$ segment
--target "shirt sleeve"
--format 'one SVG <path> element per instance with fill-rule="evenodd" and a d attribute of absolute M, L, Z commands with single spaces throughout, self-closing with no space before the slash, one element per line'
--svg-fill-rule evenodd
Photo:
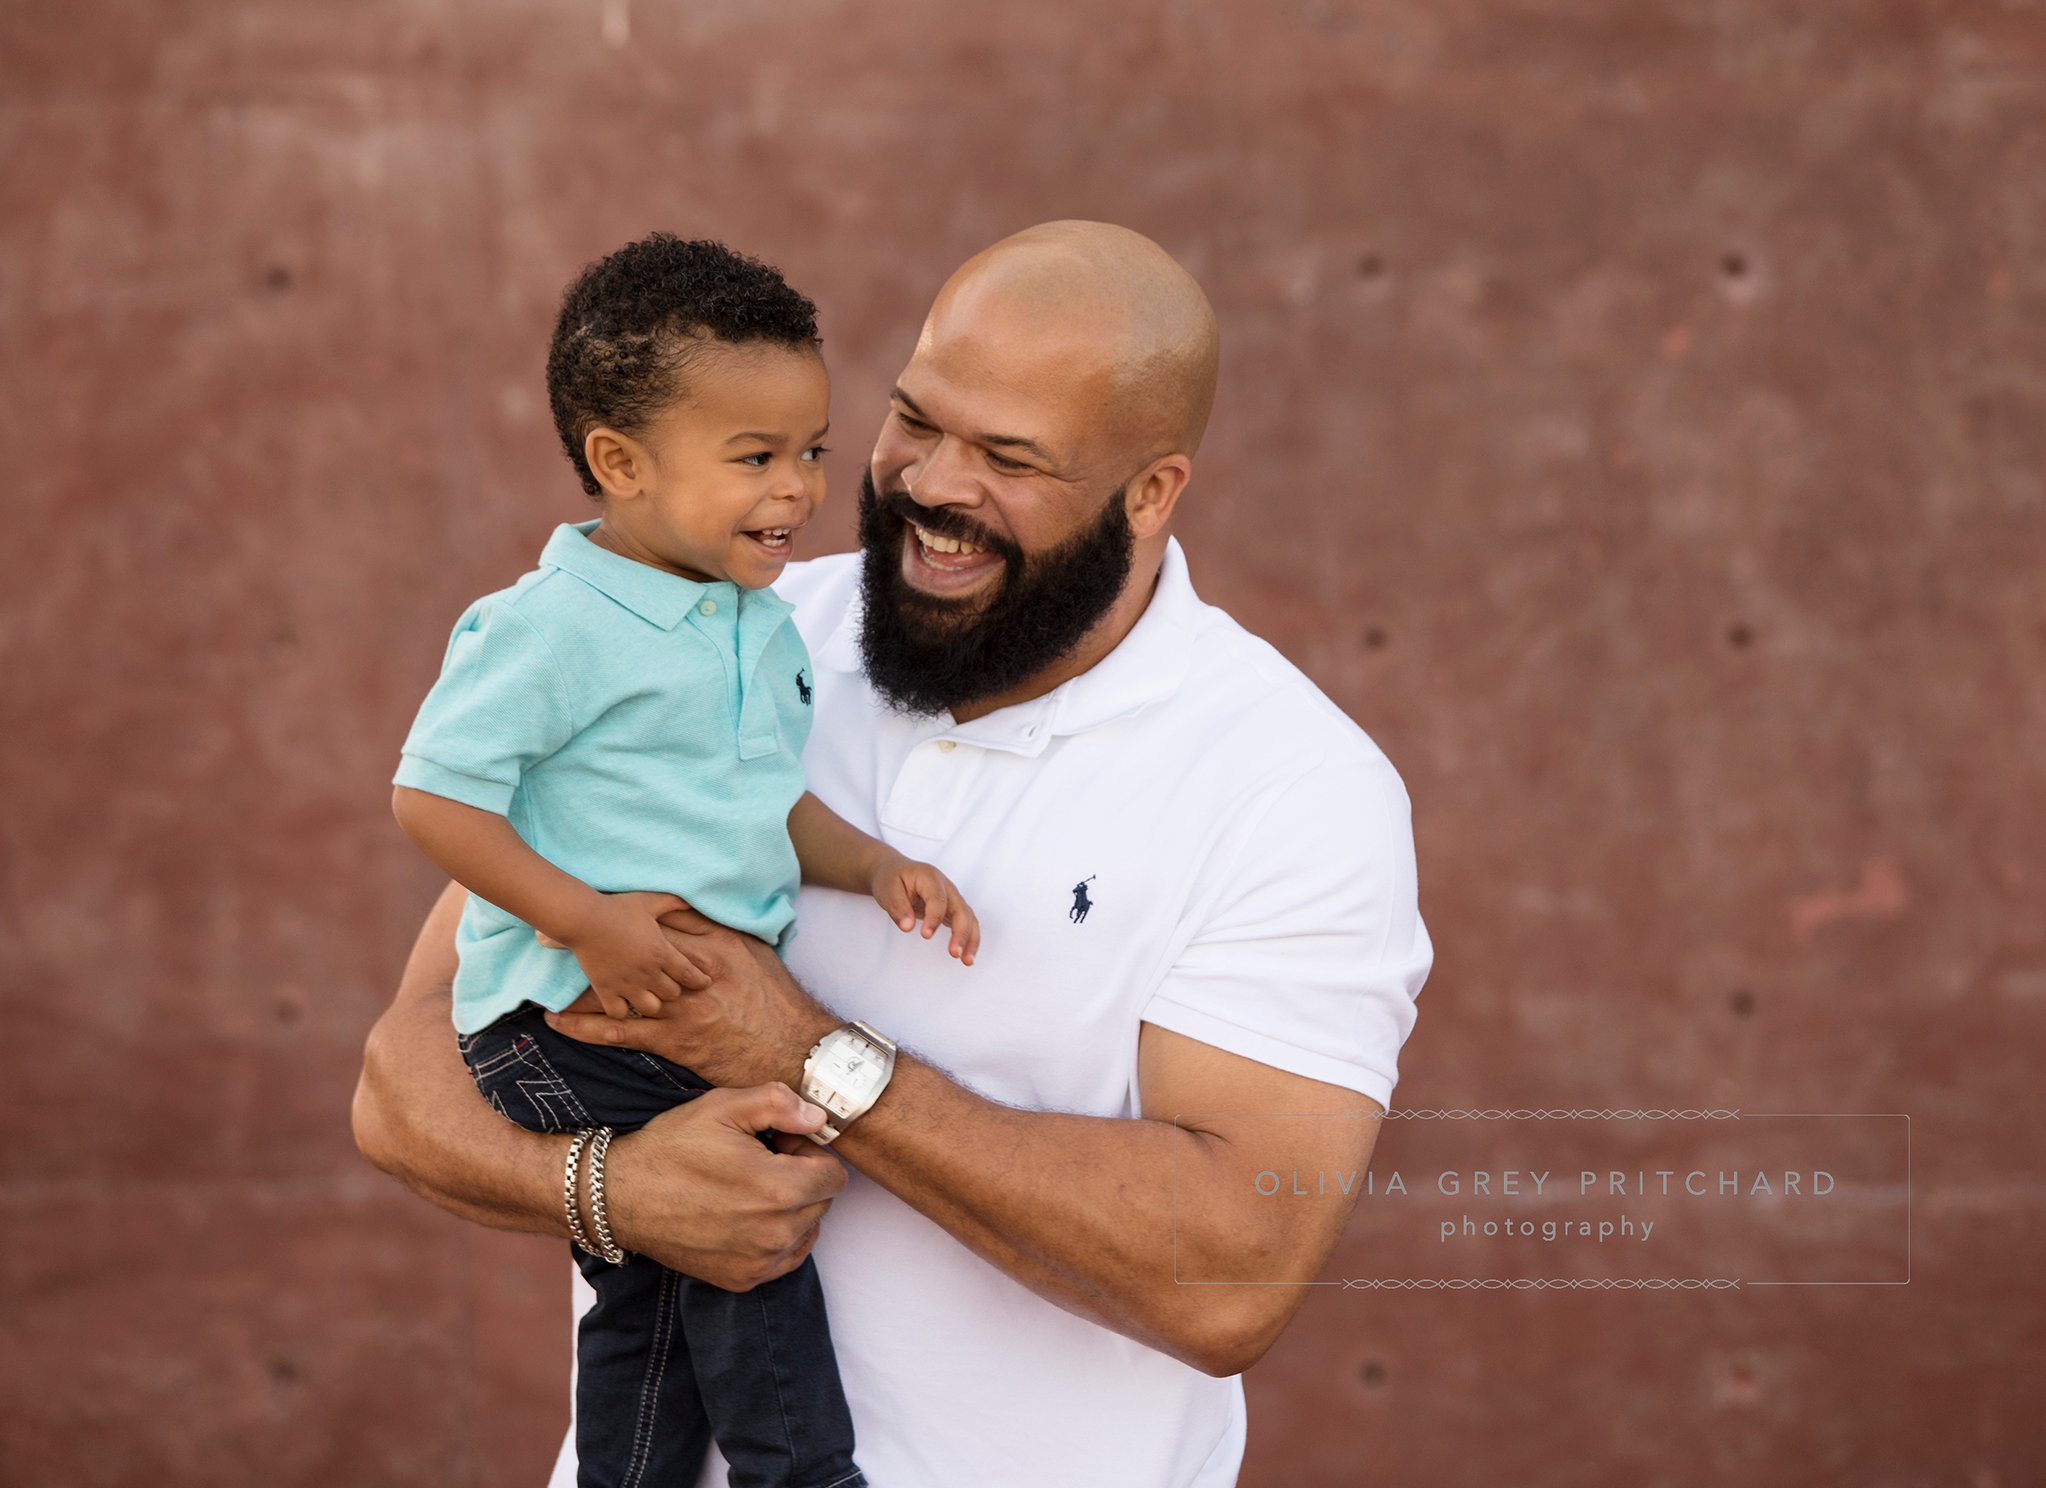
<path fill-rule="evenodd" d="M 1419 914 L 1409 801 L 1396 773 L 1381 755 L 1321 762 L 1253 804 L 1242 826 L 1225 838 L 1196 887 L 1185 944 L 1143 1012 L 1143 1021 L 1288 1072 L 1356 1091 L 1388 1108 L 1397 1077 L 1397 1057 L 1416 1020 L 1416 1000 L 1432 963 L 1432 947 Z"/>
<path fill-rule="evenodd" d="M 454 627 L 439 678 L 422 705 L 404 745 L 394 783 L 505 815 L 524 772 L 562 747 L 575 732 L 564 672 L 545 638 L 513 606 L 488 597 L 470 608 Z"/>

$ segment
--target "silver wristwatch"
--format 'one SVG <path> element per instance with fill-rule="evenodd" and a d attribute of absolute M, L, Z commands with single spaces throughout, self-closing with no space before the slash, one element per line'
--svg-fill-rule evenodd
<path fill-rule="evenodd" d="M 830 1145 L 852 1121 L 873 1107 L 891 1077 L 897 1052 L 896 1045 L 864 1022 L 853 1022 L 824 1036 L 811 1051 L 803 1066 L 801 1095 L 827 1110 L 827 1120 L 811 1138 L 821 1145 Z"/>

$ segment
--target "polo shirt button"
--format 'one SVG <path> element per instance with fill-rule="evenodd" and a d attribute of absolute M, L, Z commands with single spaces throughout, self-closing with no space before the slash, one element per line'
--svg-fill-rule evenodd
<path fill-rule="evenodd" d="M 937 747 L 942 752 L 951 753 L 956 747 L 956 741 L 948 739 L 938 741 Z"/>
<path fill-rule="evenodd" d="M 715 615 L 718 607 L 715 601 L 705 598 L 698 607 L 700 613 L 706 616 Z"/>

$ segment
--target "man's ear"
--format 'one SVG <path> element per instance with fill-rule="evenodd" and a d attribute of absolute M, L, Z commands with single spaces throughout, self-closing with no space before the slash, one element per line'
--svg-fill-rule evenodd
<path fill-rule="evenodd" d="M 630 436 L 606 426 L 597 426 L 586 435 L 583 448 L 585 460 L 595 478 L 608 496 L 617 499 L 630 499 L 642 494 L 644 483 L 651 471 L 650 454 L 646 447 Z"/>
<path fill-rule="evenodd" d="M 1126 512 L 1135 537 L 1140 540 L 1152 537 L 1164 529 L 1170 520 L 1178 498 L 1191 477 L 1191 459 L 1185 454 L 1172 454 L 1155 461 L 1131 479 L 1125 490 Z"/>

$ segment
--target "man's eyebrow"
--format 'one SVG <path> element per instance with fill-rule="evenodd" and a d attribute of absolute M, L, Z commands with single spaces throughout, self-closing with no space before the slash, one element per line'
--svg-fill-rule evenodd
<path fill-rule="evenodd" d="M 1045 464 L 1054 466 L 1058 463 L 1051 454 L 1035 441 L 1025 437 L 982 432 L 969 436 L 976 442 L 985 446 L 1020 449 L 1033 455 Z M 903 404 L 917 419 L 930 423 L 929 416 L 898 386 L 892 390 L 891 397 Z"/>

